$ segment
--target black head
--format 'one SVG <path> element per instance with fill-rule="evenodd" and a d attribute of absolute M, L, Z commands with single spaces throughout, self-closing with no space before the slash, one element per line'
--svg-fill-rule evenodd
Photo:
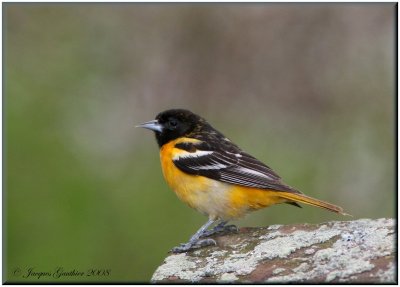
<path fill-rule="evenodd" d="M 166 143 L 179 137 L 188 136 L 194 132 L 199 131 L 204 127 L 208 125 L 204 119 L 197 115 L 187 110 L 181 109 L 170 109 L 172 110 L 167 110 L 158 114 L 155 120 L 144 123 L 138 126 L 149 129 L 154 131 L 156 136 L 157 141 L 160 147 Z"/>

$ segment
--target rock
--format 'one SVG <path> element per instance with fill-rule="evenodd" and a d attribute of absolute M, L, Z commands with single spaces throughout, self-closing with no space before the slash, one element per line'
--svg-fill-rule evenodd
<path fill-rule="evenodd" d="M 383 219 L 363 219 L 351 221 L 331 222 L 319 224 L 277 225 L 261 228 L 241 228 L 239 233 L 213 237 L 217 242 L 217 246 L 208 247 L 180 254 L 172 254 L 167 257 L 162 265 L 153 273 L 152 283 L 188 283 L 192 282 L 205 283 L 355 283 L 397 283 L 395 260 L 395 223 L 393 219 Z"/>

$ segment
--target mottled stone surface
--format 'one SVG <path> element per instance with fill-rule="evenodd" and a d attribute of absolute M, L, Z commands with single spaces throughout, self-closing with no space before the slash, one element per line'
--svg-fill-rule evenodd
<path fill-rule="evenodd" d="M 211 283 L 247 283 L 255 282 L 274 283 L 323 283 L 393 283 L 397 283 L 395 260 L 395 223 L 393 219 L 383 219 L 362 219 L 351 221 L 331 222 L 314 225 L 309 224 L 293 225 L 275 225 L 263 228 L 242 228 L 238 234 L 232 234 L 214 237 L 218 245 L 180 254 L 169 255 L 164 262 L 154 273 L 152 279 L 152 283 L 175 283 L 188 282 Z"/>

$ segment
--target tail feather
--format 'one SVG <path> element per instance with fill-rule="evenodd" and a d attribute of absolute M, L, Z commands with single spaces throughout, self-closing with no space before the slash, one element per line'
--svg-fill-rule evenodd
<path fill-rule="evenodd" d="M 322 208 L 324 208 L 330 211 L 338 213 L 344 215 L 350 215 L 346 213 L 345 213 L 341 207 L 331 204 L 327 202 L 316 199 L 305 195 L 300 193 L 282 192 L 278 192 L 280 197 L 287 199 L 291 201 L 303 203 Z"/>

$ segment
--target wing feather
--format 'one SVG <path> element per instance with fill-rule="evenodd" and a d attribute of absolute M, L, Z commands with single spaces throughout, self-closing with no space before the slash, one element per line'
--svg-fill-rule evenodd
<path fill-rule="evenodd" d="M 212 147 L 208 144 L 200 143 L 181 143 L 175 148 L 183 149 L 188 152 L 184 156 L 178 157 L 173 159 L 174 164 L 183 171 L 190 174 L 199 175 L 218 180 L 228 183 L 263 189 L 294 192 L 298 193 L 300 192 L 285 184 L 280 181 L 280 177 L 269 167 L 250 155 L 242 151 L 237 147 L 232 145 L 229 150 L 218 148 Z"/>

